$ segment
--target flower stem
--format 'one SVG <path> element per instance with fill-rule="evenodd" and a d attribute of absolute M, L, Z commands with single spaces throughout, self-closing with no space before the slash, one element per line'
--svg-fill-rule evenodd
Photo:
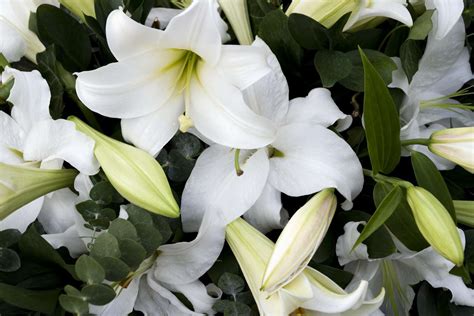
<path fill-rule="evenodd" d="M 405 188 L 411 187 L 414 185 L 413 184 L 407 181 L 398 178 L 385 176 L 381 174 L 378 174 L 374 175 L 372 170 L 364 169 L 363 168 L 363 172 L 364 176 L 370 177 L 377 182 L 390 184 L 399 186 Z"/>
<path fill-rule="evenodd" d="M 240 153 L 240 149 L 235 149 L 234 164 L 234 165 L 236 172 L 237 176 L 239 176 L 243 175 L 244 171 L 241 169 L 239 161 Z"/>
<path fill-rule="evenodd" d="M 402 140 L 401 143 L 402 146 L 417 145 L 421 145 L 428 146 L 430 142 L 430 140 L 428 139 L 418 138 L 420 139 L 416 139 Z"/>

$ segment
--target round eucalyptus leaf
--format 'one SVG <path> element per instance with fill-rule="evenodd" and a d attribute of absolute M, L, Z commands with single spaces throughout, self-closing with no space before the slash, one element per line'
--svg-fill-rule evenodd
<path fill-rule="evenodd" d="M 115 189 L 109 181 L 103 181 L 98 183 L 91 189 L 90 194 L 91 199 L 98 202 L 100 204 L 106 205 L 112 203 L 123 203 L 123 198 Z"/>
<path fill-rule="evenodd" d="M 127 276 L 130 271 L 128 265 L 121 260 L 117 258 L 111 257 L 101 257 L 96 259 L 105 271 L 105 279 L 112 281 L 120 281 L 127 277 Z"/>
<path fill-rule="evenodd" d="M 127 220 L 131 222 L 132 224 L 136 226 L 140 224 L 151 225 L 153 224 L 153 220 L 151 215 L 148 211 L 144 210 L 144 209 L 132 204 L 131 204 L 126 207 L 126 210 L 129 216 Z"/>
<path fill-rule="evenodd" d="M 133 224 L 130 222 L 121 218 L 118 218 L 111 222 L 109 227 L 108 232 L 114 236 L 119 240 L 128 239 L 136 240 L 138 239 L 137 232 Z"/>
<path fill-rule="evenodd" d="M 223 313 L 223 315 L 228 316 L 250 316 L 251 314 L 251 308 L 245 304 L 242 303 L 237 301 L 225 300 L 219 300 L 221 301 L 217 301 L 213 306 L 213 309 L 218 312 Z"/>
<path fill-rule="evenodd" d="M 110 286 L 103 284 L 94 284 L 92 285 L 88 285 L 81 289 L 81 293 L 87 300 L 89 303 L 100 306 L 105 305 L 112 301 L 115 297 L 116 293 Z"/>
<path fill-rule="evenodd" d="M 120 240 L 119 245 L 121 253 L 122 254 L 120 259 L 126 263 L 132 270 L 136 269 L 142 262 L 146 257 L 147 252 L 143 246 L 139 243 L 133 240 L 129 239 Z"/>
<path fill-rule="evenodd" d="M 147 256 L 151 255 L 161 244 L 163 240 L 161 233 L 154 227 L 149 225 L 143 224 L 135 225 L 140 239 L 140 243 L 146 251 Z"/>
<path fill-rule="evenodd" d="M 0 231 L 0 247 L 2 248 L 6 248 L 18 242 L 21 236 L 21 232 L 15 229 L 5 229 L 7 230 Z"/>
<path fill-rule="evenodd" d="M 16 252 L 10 249 L 6 248 L 0 248 L 0 271 L 3 272 L 13 272 L 19 269 L 21 265 L 21 263 L 20 258 Z"/>
<path fill-rule="evenodd" d="M 88 313 L 89 309 L 89 307 L 88 303 L 84 300 L 80 298 L 73 296 L 69 296 L 63 294 L 59 296 L 59 302 L 61 306 L 62 307 L 67 311 L 73 314 L 78 315 L 82 315 Z"/>
<path fill-rule="evenodd" d="M 77 261 L 75 265 L 75 270 L 77 275 L 79 279 L 89 284 L 95 284 L 100 283 L 104 280 L 105 276 L 105 271 L 102 267 L 96 260 L 91 257 L 86 255 L 82 255 Z"/>
<path fill-rule="evenodd" d="M 196 157 L 200 153 L 202 146 L 200 140 L 195 136 L 189 133 L 178 133 L 172 140 L 172 144 L 181 155 L 186 158 L 189 159 Z"/>
<path fill-rule="evenodd" d="M 104 232 L 97 238 L 92 246 L 90 253 L 92 257 L 96 258 L 107 257 L 111 257 L 120 258 L 120 251 L 118 242 L 117 238 L 108 232 Z"/>
<path fill-rule="evenodd" d="M 245 281 L 239 276 L 231 273 L 225 272 L 219 279 L 218 283 L 218 287 L 221 288 L 224 293 L 230 295 L 235 295 L 243 290 L 245 286 Z"/>

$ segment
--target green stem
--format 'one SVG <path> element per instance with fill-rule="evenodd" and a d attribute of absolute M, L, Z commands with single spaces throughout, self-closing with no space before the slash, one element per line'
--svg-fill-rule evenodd
<path fill-rule="evenodd" d="M 234 164 L 234 165 L 236 172 L 237 176 L 239 176 L 243 175 L 244 171 L 241 169 L 239 161 L 240 153 L 240 149 L 235 149 Z"/>
<path fill-rule="evenodd" d="M 370 177 L 377 182 L 384 183 L 386 183 L 399 186 L 401 187 L 408 188 L 413 186 L 413 184 L 407 181 L 398 178 L 385 176 L 381 174 L 378 174 L 374 175 L 372 170 L 364 169 L 363 168 L 363 172 L 364 176 Z"/>
<path fill-rule="evenodd" d="M 420 138 L 418 139 L 416 139 L 402 140 L 401 143 L 402 146 L 417 145 L 421 145 L 428 146 L 430 143 L 430 139 L 426 139 Z"/>

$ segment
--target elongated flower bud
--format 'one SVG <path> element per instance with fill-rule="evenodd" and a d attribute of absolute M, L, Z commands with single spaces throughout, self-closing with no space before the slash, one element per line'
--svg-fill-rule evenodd
<path fill-rule="evenodd" d="M 288 15 L 295 13 L 303 14 L 312 18 L 328 28 L 334 25 L 341 17 L 350 12 L 357 10 L 357 6 L 359 1 L 355 0 L 293 0 L 286 13 Z"/>
<path fill-rule="evenodd" d="M 463 246 L 456 226 L 448 211 L 445 208 L 430 192 L 420 187 L 413 186 L 407 189 L 407 199 L 414 216 L 417 226 L 424 237 L 428 242 L 438 253 L 458 266 L 462 266 L 464 259 Z"/>
<path fill-rule="evenodd" d="M 439 156 L 449 160 L 459 165 L 471 173 L 474 173 L 474 127 L 464 127 L 462 128 L 454 128 L 442 130 L 434 133 L 430 136 L 429 150 Z"/>
<path fill-rule="evenodd" d="M 474 201 L 465 201 L 455 200 L 453 201 L 456 214 L 457 221 L 462 224 L 472 227 L 474 227 Z"/>
<path fill-rule="evenodd" d="M 73 185 L 76 176 L 78 172 L 72 169 L 57 169 L 53 170 L 30 167 L 0 163 L 0 220 L 5 218 L 13 212 L 21 207 L 38 198 L 51 192 Z"/>
<path fill-rule="evenodd" d="M 75 123 L 77 129 L 95 140 L 95 144 L 94 153 L 102 168 L 111 183 L 120 194 L 131 202 L 151 212 L 174 218 L 179 217 L 179 208 L 175 200 L 165 174 L 159 163 L 148 153 L 140 149 L 118 141 L 99 133 L 76 117 L 70 117 L 69 120 Z"/>
<path fill-rule="evenodd" d="M 289 222 L 283 230 L 276 243 L 275 248 L 269 261 L 265 272 L 262 284 L 262 289 L 270 293 L 275 291 L 290 282 L 306 267 L 322 241 L 328 229 L 334 215 L 337 204 L 337 200 L 332 189 L 326 189 L 317 194 L 312 198 L 292 216 Z"/>
<path fill-rule="evenodd" d="M 238 40 L 241 45 L 251 45 L 253 41 L 253 37 L 251 29 L 247 5 L 247 0 L 219 0 L 220 7 L 222 8 L 231 25 Z"/>
<path fill-rule="evenodd" d="M 60 3 L 75 15 L 83 20 L 85 20 L 84 15 L 86 15 L 94 18 L 96 17 L 95 12 L 94 4 L 94 0 L 59 0 Z"/>

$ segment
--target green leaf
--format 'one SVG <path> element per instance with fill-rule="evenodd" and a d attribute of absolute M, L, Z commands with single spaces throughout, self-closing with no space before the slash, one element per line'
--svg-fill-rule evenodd
<path fill-rule="evenodd" d="M 449 311 L 449 301 L 444 301 L 440 296 L 437 291 L 432 288 L 427 282 L 423 282 L 417 294 L 417 311 L 420 316 L 444 316 L 451 315 Z"/>
<path fill-rule="evenodd" d="M 91 284 L 97 284 L 102 282 L 105 278 L 105 271 L 102 267 L 96 260 L 91 257 L 86 255 L 82 255 L 76 262 L 75 266 L 75 270 L 78 278 L 86 283 Z"/>
<path fill-rule="evenodd" d="M 347 55 L 341 52 L 337 51 L 321 50 L 316 53 L 314 61 L 315 66 L 320 76 L 322 83 L 324 87 L 329 88 L 333 87 L 335 83 L 349 76 L 352 70 L 352 64 L 350 60 Z"/>
<path fill-rule="evenodd" d="M 6 82 L 2 83 L 0 83 L 0 104 L 5 103 L 7 102 L 5 101 L 9 98 L 10 92 L 13 87 L 14 83 L 14 79 L 12 78 Z M 0 69 L 1 71 L 1 67 Z"/>
<path fill-rule="evenodd" d="M 119 8 L 119 6 L 123 6 L 123 1 L 121 0 L 95 0 L 94 3 L 95 11 L 96 15 L 96 19 L 99 24 L 104 32 L 105 32 L 105 27 L 107 18 L 110 13 L 114 10 Z"/>
<path fill-rule="evenodd" d="M 171 181 L 178 182 L 184 182 L 188 179 L 195 164 L 194 159 L 190 160 L 183 156 L 180 151 L 176 149 L 172 149 L 169 153 L 167 157 L 166 166 L 166 172 Z"/>
<path fill-rule="evenodd" d="M 84 27 L 70 15 L 61 9 L 54 6 L 45 4 L 38 7 L 36 14 L 38 33 L 39 37 L 47 46 L 54 45 L 57 59 L 62 63 L 67 70 L 71 72 L 85 70 L 88 68 L 91 60 L 91 53 L 92 49 L 88 34 Z"/>
<path fill-rule="evenodd" d="M 192 159 L 198 156 L 202 149 L 201 141 L 195 136 L 189 133 L 178 133 L 172 140 L 172 144 L 176 149 L 184 158 L 188 159 Z"/>
<path fill-rule="evenodd" d="M 120 252 L 119 245 L 117 238 L 108 232 L 104 232 L 98 237 L 96 239 L 92 246 L 90 253 L 95 259 L 103 257 L 110 257 L 119 258 L 121 254 Z"/>
<path fill-rule="evenodd" d="M 17 253 L 13 250 L 6 248 L 0 248 L 0 272 L 11 272 L 16 271 L 20 268 L 21 264 L 21 262 L 20 258 Z"/>
<path fill-rule="evenodd" d="M 55 309 L 58 296 L 60 292 L 59 290 L 42 290 L 36 291 L 23 288 L 2 283 L 0 283 L 0 300 L 2 300 L 9 304 L 25 309 L 39 312 L 47 314 L 52 314 Z"/>
<path fill-rule="evenodd" d="M 32 224 L 22 236 L 19 242 L 19 246 L 21 254 L 26 257 L 35 260 L 42 262 L 48 263 L 52 263 L 62 268 L 68 272 L 75 278 L 75 273 L 74 266 L 66 263 L 56 250 L 45 240 L 40 236 Z"/>
<path fill-rule="evenodd" d="M 235 295 L 243 290 L 245 286 L 245 282 L 240 276 L 230 273 L 226 272 L 220 276 L 218 283 L 218 287 L 226 294 L 231 295 Z"/>
<path fill-rule="evenodd" d="M 103 208 L 93 201 L 89 200 L 80 203 L 76 205 L 76 208 L 80 214 L 81 214 L 85 221 L 89 223 L 94 227 L 102 229 L 108 229 L 110 222 L 116 218 L 116 214 L 114 210 L 107 208 Z"/>
<path fill-rule="evenodd" d="M 454 221 L 456 222 L 456 214 L 452 198 L 444 179 L 433 162 L 426 156 L 422 153 L 415 151 L 411 152 L 411 161 L 418 185 L 424 188 L 433 194 L 444 206 L 450 214 Z"/>
<path fill-rule="evenodd" d="M 385 223 L 389 230 L 409 249 L 415 251 L 420 251 L 429 246 L 429 245 L 421 234 L 417 226 L 414 218 L 406 199 L 402 199 L 397 208 L 390 218 Z M 382 202 L 386 195 L 393 190 L 393 186 L 388 184 L 377 183 L 374 189 L 373 194 L 374 201 L 377 206 Z"/>
<path fill-rule="evenodd" d="M 153 221 L 151 213 L 150 213 L 142 208 L 132 204 L 131 204 L 127 206 L 126 207 L 126 211 L 128 215 L 129 216 L 127 220 L 131 222 L 132 224 L 136 226 L 140 224 L 149 225 L 153 225 Z"/>
<path fill-rule="evenodd" d="M 121 218 L 118 218 L 111 222 L 109 227 L 108 232 L 109 233 L 116 237 L 118 241 L 125 239 L 137 240 L 138 238 L 137 232 L 136 229 L 132 223 L 128 221 Z"/>
<path fill-rule="evenodd" d="M 364 92 L 364 70 L 360 55 L 357 50 L 352 50 L 354 51 L 347 52 L 346 55 L 351 61 L 352 65 L 352 70 L 350 75 L 340 81 L 339 83 L 348 89 L 358 92 Z M 387 86 L 392 80 L 392 72 L 397 69 L 397 67 L 393 60 L 389 57 L 382 53 L 374 50 L 366 49 L 364 51 L 371 63 L 383 79 Z"/>
<path fill-rule="evenodd" d="M 157 249 L 163 242 L 163 238 L 160 232 L 154 227 L 150 225 L 144 224 L 139 224 L 134 227 L 136 227 L 139 238 L 140 243 L 146 251 L 146 255 L 147 257 L 154 253 Z"/>
<path fill-rule="evenodd" d="M 293 65 L 300 65 L 303 57 L 303 50 L 294 39 L 291 34 L 288 27 L 288 17 L 280 10 L 274 10 L 267 14 L 263 19 L 259 26 L 258 36 L 263 39 L 277 57 L 283 69 L 287 69 Z"/>
<path fill-rule="evenodd" d="M 233 301 L 229 300 L 219 300 L 213 305 L 213 309 L 217 312 L 223 313 L 224 316 L 249 316 L 251 315 L 251 311 L 250 307 L 240 302 Z"/>
<path fill-rule="evenodd" d="M 368 59 L 364 52 L 360 48 L 360 53 L 364 68 L 364 85 L 365 89 L 364 98 L 364 118 L 369 154 L 374 174 L 381 172 L 390 173 L 399 163 L 401 153 L 400 136 L 400 125 L 399 116 L 393 100 L 384 81 L 377 71 Z"/>
<path fill-rule="evenodd" d="M 301 14 L 294 13 L 289 16 L 288 21 L 288 27 L 291 34 L 298 44 L 302 47 L 306 49 L 312 50 L 316 50 L 329 49 L 331 46 L 331 39 L 328 30 L 321 24 L 312 18 L 305 15 Z"/>
<path fill-rule="evenodd" d="M 78 297 L 65 295 L 64 294 L 59 296 L 59 302 L 61 306 L 62 307 L 67 311 L 75 315 L 79 315 L 86 314 L 89 312 L 89 306 L 87 302 L 83 299 Z"/>
<path fill-rule="evenodd" d="M 353 250 L 383 225 L 390 217 L 397 208 L 401 201 L 403 197 L 403 193 L 399 186 L 394 186 L 390 193 L 386 196 L 377 208 L 374 214 L 373 214 L 361 233 L 359 237 L 352 248 Z"/>
<path fill-rule="evenodd" d="M 95 284 L 91 285 L 88 285 L 81 289 L 81 293 L 87 300 L 91 304 L 102 306 L 107 304 L 111 302 L 115 298 L 116 294 L 114 290 L 109 285 L 101 284 Z"/>
<path fill-rule="evenodd" d="M 400 50 L 400 57 L 403 69 L 408 78 L 410 82 L 417 71 L 418 67 L 419 61 L 423 55 L 424 51 L 424 48 L 421 42 L 416 41 L 412 40 L 407 40 L 401 45 Z"/>
<path fill-rule="evenodd" d="M 432 10 L 427 10 L 420 16 L 416 19 L 411 29 L 409 34 L 408 39 L 413 40 L 425 40 L 431 30 L 433 26 L 432 21 L 431 19 L 434 11 Z"/>
<path fill-rule="evenodd" d="M 109 181 L 103 181 L 94 185 L 90 192 L 90 198 L 100 204 L 107 205 L 111 203 L 116 203 L 118 204 L 124 201 L 123 197 L 119 194 Z"/>
<path fill-rule="evenodd" d="M 124 262 L 133 270 L 137 268 L 142 262 L 145 258 L 147 253 L 144 247 L 140 244 L 134 240 L 128 239 L 121 239 L 119 243 L 120 251 L 121 251 L 121 255 L 120 259 Z"/>
<path fill-rule="evenodd" d="M 101 257 L 96 259 L 101 265 L 105 271 L 106 275 L 106 279 L 110 281 L 120 281 L 127 277 L 127 276 L 130 271 L 128 265 L 121 260 L 117 258 L 111 257 Z"/>
<path fill-rule="evenodd" d="M 5 229 L 7 230 L 0 231 L 0 247 L 2 248 L 6 248 L 18 243 L 21 237 L 21 232 L 16 229 Z"/>
<path fill-rule="evenodd" d="M 44 78 L 47 82 L 51 92 L 51 98 L 49 108 L 50 113 L 53 119 L 57 119 L 61 117 L 64 107 L 63 99 L 64 89 L 60 79 L 58 75 L 57 76 L 56 63 L 57 63 L 56 58 L 54 51 L 54 46 L 49 46 L 51 47 L 47 47 L 45 51 L 37 54 L 38 71 L 39 70 Z"/>

